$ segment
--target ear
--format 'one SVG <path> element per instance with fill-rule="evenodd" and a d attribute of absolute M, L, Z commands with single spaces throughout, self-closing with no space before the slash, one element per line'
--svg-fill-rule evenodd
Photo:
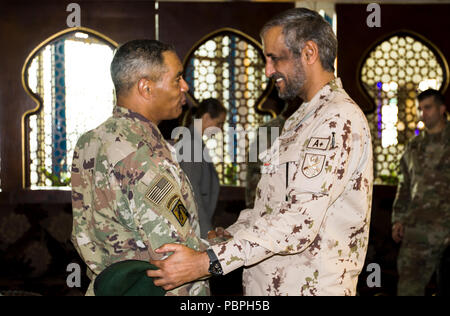
<path fill-rule="evenodd" d="M 445 104 L 440 105 L 440 108 L 439 108 L 441 116 L 444 116 L 445 111 L 446 113 L 447 108 Z"/>
<path fill-rule="evenodd" d="M 145 78 L 142 78 L 138 81 L 137 86 L 139 94 L 140 95 L 146 99 L 152 98 L 151 97 L 152 94 L 151 94 L 153 86 L 153 82 L 152 81 Z"/>
<path fill-rule="evenodd" d="M 315 42 L 310 40 L 306 42 L 303 49 L 302 50 L 302 54 L 304 57 L 306 63 L 310 65 L 311 65 L 319 61 L 319 53 L 317 44 Z"/>

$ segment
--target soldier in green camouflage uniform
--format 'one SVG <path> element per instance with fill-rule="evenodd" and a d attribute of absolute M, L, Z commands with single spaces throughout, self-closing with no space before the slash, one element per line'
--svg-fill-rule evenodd
<path fill-rule="evenodd" d="M 444 250 L 450 243 L 450 203 L 448 197 L 448 187 L 450 183 L 450 125 L 445 117 L 445 107 L 442 96 L 437 90 L 428 90 L 419 95 L 419 109 L 426 127 L 425 131 L 410 141 L 400 162 L 401 175 L 396 197 L 394 202 L 392 219 L 393 227 L 393 239 L 397 242 L 402 241 L 397 264 L 399 274 L 398 295 L 424 295 L 426 286 L 437 266 Z"/>
<path fill-rule="evenodd" d="M 157 126 L 161 120 L 175 118 L 180 115 L 188 86 L 181 76 L 182 66 L 172 47 L 156 41 L 142 40 L 126 43 L 118 49 L 111 65 L 111 74 L 116 88 L 117 104 L 111 117 L 97 128 L 82 135 L 75 148 L 72 170 L 73 225 L 72 240 L 78 252 L 88 266 L 88 273 L 92 281 L 86 294 L 93 295 L 93 284 L 96 276 L 113 263 L 130 259 L 140 260 L 161 259 L 153 250 L 167 243 L 179 243 L 202 252 L 207 246 L 200 238 L 197 209 L 190 184 L 177 162 L 174 150 L 163 138 Z M 208 281 L 196 281 L 171 290 L 165 295 L 209 295 Z"/>

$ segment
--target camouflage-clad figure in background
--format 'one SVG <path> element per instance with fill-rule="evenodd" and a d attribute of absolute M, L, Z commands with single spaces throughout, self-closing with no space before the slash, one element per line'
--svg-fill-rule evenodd
<path fill-rule="evenodd" d="M 272 146 L 272 142 L 280 135 L 287 119 L 297 110 L 300 100 L 297 99 L 293 100 L 289 100 L 285 105 L 284 109 L 278 116 L 263 124 L 256 130 L 256 136 L 250 146 L 249 154 L 247 158 L 246 183 L 245 197 L 246 201 L 246 208 L 253 208 L 256 195 L 256 189 L 261 177 L 261 170 L 262 162 L 258 159 L 255 161 L 251 161 L 250 156 L 250 152 L 254 152 L 255 154 L 263 152 Z M 260 128 L 265 128 L 267 145 L 266 143 L 266 148 L 260 148 L 259 146 L 265 144 L 260 144 L 259 139 L 259 132 L 265 130 Z M 272 135 L 272 128 L 276 131 L 276 135 Z"/>
<path fill-rule="evenodd" d="M 96 276 L 113 263 L 129 259 L 143 260 L 162 259 L 153 250 L 166 243 L 176 242 L 200 251 L 207 247 L 200 238 L 197 209 L 190 184 L 177 162 L 174 149 L 164 140 L 157 126 L 161 120 L 176 117 L 181 114 L 181 107 L 185 100 L 184 94 L 188 88 L 180 74 L 181 65 L 172 48 L 159 42 L 142 40 L 126 43 L 117 50 L 112 63 L 111 71 L 118 98 L 112 117 L 95 129 L 81 136 L 75 148 L 72 170 L 73 229 L 72 241 L 88 267 L 92 281 L 86 295 L 93 295 L 93 284 Z M 169 291 L 166 295 L 209 295 L 208 281 L 197 281 Z M 134 78 L 128 89 L 123 88 L 122 78 Z M 163 87 L 165 91 L 163 102 L 158 103 L 158 94 Z M 127 66 L 132 62 L 139 67 Z M 158 54 L 162 59 L 153 60 Z M 156 74 L 151 69 L 157 69 Z"/>
<path fill-rule="evenodd" d="M 242 211 L 237 221 L 226 230 L 232 235 L 230 240 L 211 246 L 220 263 L 224 274 L 245 265 L 243 279 L 245 295 L 355 295 L 358 277 L 363 267 L 369 239 L 369 234 L 373 176 L 371 137 L 367 121 L 361 110 L 345 92 L 339 79 L 333 76 L 337 45 L 337 41 L 330 25 L 316 12 L 303 8 L 295 8 L 282 13 L 267 23 L 261 32 L 266 60 L 266 75 L 275 81 L 280 97 L 287 100 L 298 96 L 305 101 L 295 113 L 286 122 L 282 133 L 269 150 L 259 155 L 263 162 L 262 177 L 258 185 L 254 208 Z M 175 251 L 168 259 L 156 264 L 161 270 L 148 272 L 159 277 L 154 283 L 168 288 L 203 276 L 202 271 L 191 269 L 190 277 L 176 278 L 176 271 L 187 268 L 181 261 L 197 260 L 199 265 L 206 265 L 205 255 L 197 253 L 188 257 L 190 249 L 177 245 L 165 245 L 155 252 Z"/>
<path fill-rule="evenodd" d="M 437 90 L 428 90 L 419 95 L 419 109 L 422 113 L 422 118 L 427 129 L 409 142 L 400 162 L 401 175 L 396 198 L 394 202 L 392 219 L 394 240 L 402 243 L 398 258 L 398 270 L 399 274 L 398 295 L 424 295 L 426 286 L 437 267 L 444 250 L 450 243 L 450 201 L 448 197 L 450 178 L 450 125 L 445 118 L 445 107 L 442 96 Z"/>
<path fill-rule="evenodd" d="M 259 181 L 261 177 L 261 167 L 262 163 L 258 158 L 258 161 L 251 161 L 248 157 L 247 161 L 248 161 L 246 173 L 246 187 L 245 191 L 246 207 L 249 208 L 253 208 L 256 194 L 256 188 Z M 260 129 L 257 129 L 257 133 L 254 141 L 250 145 L 250 151 L 254 151 L 255 153 L 259 153 L 263 151 L 272 146 L 272 128 L 278 128 L 277 135 L 280 135 L 286 121 L 286 119 L 282 113 L 275 118 L 261 125 L 259 128 L 266 128 L 266 132 L 267 148 L 263 150 L 259 149 L 258 137 Z"/>

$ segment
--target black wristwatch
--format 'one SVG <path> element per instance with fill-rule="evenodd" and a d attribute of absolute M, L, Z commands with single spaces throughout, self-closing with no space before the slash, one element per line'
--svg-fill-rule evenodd
<path fill-rule="evenodd" d="M 223 271 L 220 263 L 217 257 L 212 249 L 207 249 L 206 252 L 210 260 L 208 272 L 212 274 L 214 276 L 218 276 L 223 275 Z"/>

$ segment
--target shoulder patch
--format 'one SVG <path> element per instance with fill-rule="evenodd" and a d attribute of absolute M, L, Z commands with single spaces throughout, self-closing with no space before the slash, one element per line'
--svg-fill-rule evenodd
<path fill-rule="evenodd" d="M 325 155 L 306 153 L 303 163 L 302 168 L 302 172 L 307 178 L 311 178 L 315 177 L 320 174 L 323 168 L 325 160 Z"/>
<path fill-rule="evenodd" d="M 174 188 L 173 185 L 165 176 L 161 176 L 150 188 L 145 195 L 146 198 L 155 204 L 159 205 L 165 198 Z"/>
<path fill-rule="evenodd" d="M 170 210 L 171 208 L 171 212 L 175 217 L 181 226 L 183 227 L 187 220 L 189 216 L 188 212 L 186 208 L 179 197 L 177 195 L 173 195 L 175 196 L 171 197 L 167 205 Z"/>

